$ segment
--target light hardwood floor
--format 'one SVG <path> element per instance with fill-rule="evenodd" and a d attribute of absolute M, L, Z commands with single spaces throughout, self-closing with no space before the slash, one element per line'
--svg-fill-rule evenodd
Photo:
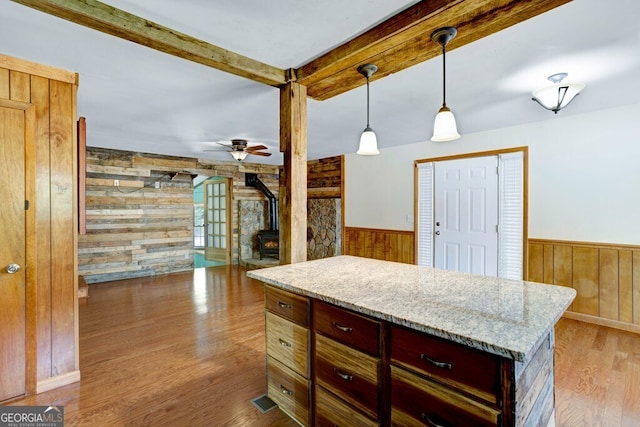
<path fill-rule="evenodd" d="M 277 409 L 263 415 L 249 401 L 265 392 L 265 358 L 263 292 L 261 284 L 246 277 L 244 268 L 221 266 L 155 278 L 134 279 L 91 286 L 89 301 L 80 305 L 80 362 L 82 382 L 12 402 L 11 405 L 65 405 L 65 426 L 142 426 L 292 426 L 296 425 Z M 562 319 L 556 330 L 556 426 L 640 426 L 640 335 Z"/>

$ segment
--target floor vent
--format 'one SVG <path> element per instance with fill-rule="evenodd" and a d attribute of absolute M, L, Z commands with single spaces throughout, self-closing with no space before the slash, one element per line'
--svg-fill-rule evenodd
<path fill-rule="evenodd" d="M 277 407 L 276 403 L 274 403 L 267 395 L 263 395 L 258 397 L 251 400 L 251 403 L 263 414 L 268 412 Z"/>

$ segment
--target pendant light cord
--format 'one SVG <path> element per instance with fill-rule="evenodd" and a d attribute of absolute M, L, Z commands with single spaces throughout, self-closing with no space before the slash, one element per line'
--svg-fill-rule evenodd
<path fill-rule="evenodd" d="M 443 107 L 446 107 L 446 43 L 442 43 L 443 61 Z"/>
<path fill-rule="evenodd" d="M 370 109 L 369 102 L 369 77 L 367 77 L 367 122 L 366 127 L 368 128 L 370 127 L 369 118 L 369 107 Z"/>

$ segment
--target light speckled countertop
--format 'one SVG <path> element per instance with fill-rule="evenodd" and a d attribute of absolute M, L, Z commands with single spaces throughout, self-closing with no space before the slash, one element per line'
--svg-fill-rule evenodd
<path fill-rule="evenodd" d="M 349 256 L 340 256 L 324 259 L 249 271 L 248 276 L 280 288 L 321 300 L 392 323 L 405 326 L 522 362 L 529 360 L 537 346 L 547 335 L 577 294 L 574 289 L 531 282 L 493 278 L 411 265 Z"/>

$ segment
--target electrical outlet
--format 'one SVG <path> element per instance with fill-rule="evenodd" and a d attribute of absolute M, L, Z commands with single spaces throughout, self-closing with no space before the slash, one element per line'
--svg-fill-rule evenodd
<path fill-rule="evenodd" d="M 114 179 L 114 185 L 115 187 L 119 187 L 119 181 L 118 179 Z"/>
<path fill-rule="evenodd" d="M 155 183 L 155 187 L 156 189 L 160 189 L 160 182 L 156 181 Z"/>

